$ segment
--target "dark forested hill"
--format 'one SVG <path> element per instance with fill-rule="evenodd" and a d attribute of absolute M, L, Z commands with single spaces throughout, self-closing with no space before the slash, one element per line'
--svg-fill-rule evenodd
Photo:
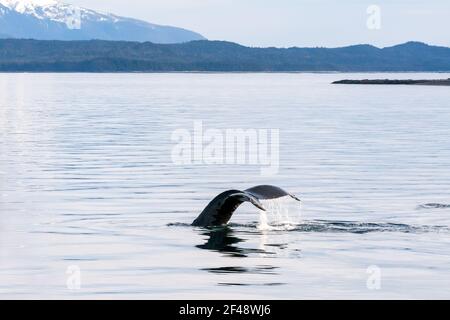
<path fill-rule="evenodd" d="M 180 44 L 162 44 L 114 41 L 49 41 L 6 39 L 0 41 L 0 71 L 61 72 L 128 72 L 177 71 L 344 71 L 450 71 L 450 48 L 431 46 L 422 43 L 412 42 L 380 49 L 369 45 L 358 45 L 340 48 L 251 48 L 228 42 L 214 41 L 196 41 Z"/>

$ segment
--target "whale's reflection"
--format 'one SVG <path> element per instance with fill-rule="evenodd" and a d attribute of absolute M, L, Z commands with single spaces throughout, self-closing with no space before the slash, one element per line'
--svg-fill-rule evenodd
<path fill-rule="evenodd" d="M 276 267 L 268 265 L 261 265 L 263 266 L 247 267 L 243 267 L 231 266 L 227 267 L 209 268 L 205 268 L 201 270 L 207 271 L 211 273 L 222 274 L 244 273 L 259 274 L 268 274 L 273 275 L 278 274 L 274 271 L 279 268 L 277 267 Z"/>
<path fill-rule="evenodd" d="M 237 236 L 235 231 L 231 228 L 227 226 L 214 228 L 204 229 L 201 234 L 208 240 L 204 243 L 196 246 L 197 248 L 219 252 L 224 254 L 228 256 L 245 258 L 252 253 L 259 253 L 268 254 L 264 250 L 258 249 L 244 248 L 238 244 L 245 242 L 245 240 Z"/>
<path fill-rule="evenodd" d="M 209 229 L 203 229 L 201 233 L 207 241 L 202 244 L 195 246 L 198 248 L 212 251 L 220 253 L 229 257 L 234 257 L 243 258 L 247 257 L 251 254 L 256 254 L 260 257 L 265 257 L 271 253 L 264 250 L 260 247 L 259 249 L 246 248 L 241 245 L 246 241 L 238 236 L 237 237 L 237 232 L 230 227 L 226 226 L 227 227 L 221 227 Z M 266 275 L 270 277 L 277 276 L 278 274 L 277 269 L 280 268 L 266 264 L 263 265 L 249 266 L 238 265 L 213 267 L 200 269 L 209 273 L 226 275 L 253 274 Z M 273 282 L 260 282 L 261 279 L 250 281 L 247 278 L 245 282 L 236 282 L 237 278 L 234 277 L 229 279 L 235 281 L 229 282 L 221 282 L 217 285 L 226 286 L 267 286 L 282 285 L 285 283 Z"/>

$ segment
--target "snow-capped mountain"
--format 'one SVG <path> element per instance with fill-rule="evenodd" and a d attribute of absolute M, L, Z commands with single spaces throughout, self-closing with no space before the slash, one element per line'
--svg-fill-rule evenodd
<path fill-rule="evenodd" d="M 0 38 L 23 38 L 45 40 L 88 40 L 92 39 L 111 40 L 144 41 L 150 41 L 156 43 L 177 43 L 205 39 L 200 34 L 180 28 L 158 25 L 139 20 L 101 13 L 55 0 L 0 0 Z"/>

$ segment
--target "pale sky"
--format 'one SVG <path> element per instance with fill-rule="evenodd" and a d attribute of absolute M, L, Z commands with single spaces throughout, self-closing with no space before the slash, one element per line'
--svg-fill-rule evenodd
<path fill-rule="evenodd" d="M 200 33 L 210 40 L 226 40 L 252 46 L 275 46 L 282 47 L 297 46 L 301 47 L 322 46 L 332 47 L 366 43 L 382 47 L 413 40 L 438 45 L 450 46 L 450 0 L 278 0 L 103 0 L 64 0 L 66 2 L 92 9 L 145 20 L 153 23 L 183 27 Z M 371 5 L 377 5 L 380 9 L 380 29 L 368 29 L 367 24 L 368 17 L 367 8 Z"/>

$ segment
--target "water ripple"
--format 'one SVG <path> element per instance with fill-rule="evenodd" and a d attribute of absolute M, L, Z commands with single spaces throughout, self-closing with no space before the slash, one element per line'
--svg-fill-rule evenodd
<path fill-rule="evenodd" d="M 450 208 L 450 204 L 431 203 L 430 203 L 426 204 L 420 205 L 419 204 L 418 209 L 448 209 Z"/>
<path fill-rule="evenodd" d="M 245 231 L 245 229 L 249 232 L 254 233 L 254 230 L 258 232 L 269 231 L 300 232 L 336 233 L 344 233 L 361 234 L 377 232 L 389 232 L 412 233 L 417 233 L 434 232 L 438 233 L 445 232 L 450 232 L 450 228 L 447 226 L 431 225 L 412 225 L 397 223 L 380 223 L 368 222 L 346 221 L 314 220 L 311 220 L 300 223 L 284 223 L 272 224 L 269 229 L 260 231 L 258 222 L 247 223 L 243 224 L 237 223 L 231 223 L 227 226 L 230 228 L 241 229 L 240 231 Z M 191 227 L 191 225 L 186 223 L 169 223 L 168 227 Z M 211 230 L 218 229 L 217 228 L 203 228 Z"/>

